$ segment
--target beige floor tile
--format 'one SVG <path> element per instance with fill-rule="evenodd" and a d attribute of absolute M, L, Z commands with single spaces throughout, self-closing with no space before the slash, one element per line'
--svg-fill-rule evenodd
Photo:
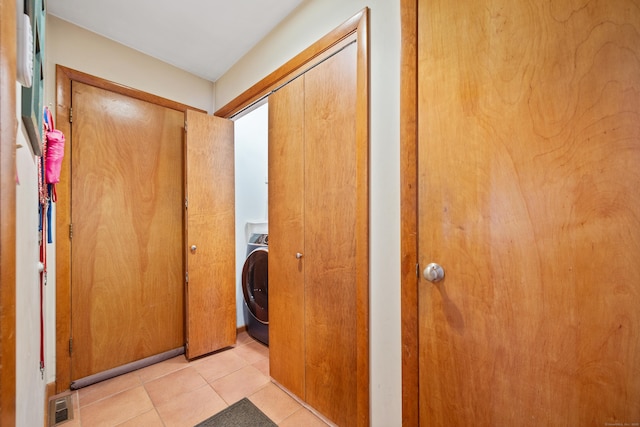
<path fill-rule="evenodd" d="M 211 383 L 213 388 L 229 405 L 239 400 L 244 397 L 251 395 L 270 382 L 270 379 L 253 366 L 246 366 L 246 367 L 219 379 Z"/>
<path fill-rule="evenodd" d="M 151 410 L 131 419 L 128 421 L 118 425 L 117 427 L 164 427 L 164 424 L 161 419 L 158 413 L 155 409 Z"/>
<path fill-rule="evenodd" d="M 187 367 L 166 375 L 145 384 L 145 387 L 154 405 L 157 406 L 176 398 L 182 394 L 199 388 L 207 384 L 203 377 L 192 367 Z"/>
<path fill-rule="evenodd" d="M 80 418 L 82 426 L 89 427 L 115 426 L 153 409 L 153 405 L 143 386 L 139 386 L 88 405 L 80 408 Z"/>
<path fill-rule="evenodd" d="M 248 398 L 274 422 L 278 423 L 303 407 L 298 402 L 273 383 L 269 383 Z"/>
<path fill-rule="evenodd" d="M 140 378 L 136 372 L 132 372 L 127 374 L 126 374 L 103 381 L 78 390 L 79 404 L 82 407 L 90 404 L 107 397 L 142 385 Z"/>
<path fill-rule="evenodd" d="M 253 341 L 246 344 L 237 346 L 231 350 L 238 355 L 251 364 L 269 357 L 268 347 L 256 341 Z"/>
<path fill-rule="evenodd" d="M 196 361 L 190 365 L 199 372 L 207 382 L 211 382 L 238 370 L 246 366 L 247 362 L 233 351 L 226 350 Z"/>
<path fill-rule="evenodd" d="M 74 413 L 74 418 L 63 423 L 62 425 L 65 427 L 82 427 L 81 420 L 76 416 L 78 415 Z"/>
<path fill-rule="evenodd" d="M 73 405 L 73 409 L 75 413 L 79 413 L 78 412 L 80 409 L 80 402 L 79 393 L 78 391 L 75 391 L 71 392 L 71 398 Z"/>
<path fill-rule="evenodd" d="M 251 364 L 251 365 L 258 369 L 260 372 L 267 376 L 270 376 L 269 362 L 268 358 L 255 362 Z"/>
<path fill-rule="evenodd" d="M 166 427 L 190 427 L 206 419 L 227 407 L 226 402 L 208 385 L 205 386 L 188 393 L 185 393 L 157 407 L 157 409 Z"/>
<path fill-rule="evenodd" d="M 327 424 L 308 410 L 303 407 L 285 419 L 281 422 L 277 423 L 279 427 L 298 427 L 302 426 L 307 427 L 326 427 L 330 424 Z"/>
<path fill-rule="evenodd" d="M 240 332 L 235 347 L 191 362 L 181 355 L 163 362 L 79 390 L 71 392 L 74 409 L 74 420 L 64 423 L 70 427 L 94 427 L 107 426 L 130 427 L 136 426 L 153 427 L 190 427 L 204 420 L 244 397 L 249 397 L 252 402 L 280 426 L 289 427 L 324 427 L 331 426 L 308 410 L 272 382 L 269 376 L 269 348 L 256 341 L 245 332 Z"/>
<path fill-rule="evenodd" d="M 141 369 L 136 371 L 143 383 L 153 380 L 165 375 L 187 367 L 189 363 L 183 354 L 164 361 Z"/>
<path fill-rule="evenodd" d="M 242 331 L 237 334 L 236 342 L 236 346 L 242 345 L 251 342 L 255 341 L 246 331 Z"/>

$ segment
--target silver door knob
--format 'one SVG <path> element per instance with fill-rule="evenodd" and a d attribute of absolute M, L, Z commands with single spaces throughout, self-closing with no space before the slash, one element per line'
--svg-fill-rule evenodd
<path fill-rule="evenodd" d="M 303 256 L 303 254 L 298 252 L 297 254 L 296 252 L 296 259 L 301 259 Z"/>
<path fill-rule="evenodd" d="M 192 245 L 191 248 L 190 247 L 192 253 L 195 253 L 197 248 L 197 246 L 196 245 Z"/>
<path fill-rule="evenodd" d="M 423 277 L 427 280 L 434 283 L 441 281 L 444 277 L 445 273 L 443 268 L 439 264 L 435 263 L 431 263 L 426 266 L 423 272 Z"/>

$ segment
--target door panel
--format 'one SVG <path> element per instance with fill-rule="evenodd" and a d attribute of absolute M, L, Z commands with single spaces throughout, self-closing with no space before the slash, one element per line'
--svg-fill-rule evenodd
<path fill-rule="evenodd" d="M 358 190 L 356 183 L 357 172 L 356 161 L 356 45 L 352 44 L 341 52 L 305 73 L 305 193 L 304 204 L 305 226 L 305 315 L 306 337 L 306 401 L 339 425 L 356 425 L 356 344 L 357 340 L 356 315 L 357 310 L 356 289 L 356 230 Z"/>
<path fill-rule="evenodd" d="M 190 359 L 230 346 L 236 341 L 235 258 L 235 206 L 234 181 L 233 121 L 227 120 L 193 111 L 187 111 L 186 156 L 186 190 L 188 202 L 186 228 L 186 253 L 188 280 L 186 297 L 187 307 L 186 324 L 187 344 L 186 355 Z"/>
<path fill-rule="evenodd" d="M 367 190 L 356 179 L 363 173 L 358 168 L 358 146 L 356 136 L 356 45 L 352 44 L 271 95 L 269 101 L 269 192 L 270 364 L 271 374 L 274 379 L 339 426 L 357 425 L 357 373 L 358 317 L 356 235 L 364 214 L 358 210 L 359 195 Z"/>
<path fill-rule="evenodd" d="M 296 259 L 296 253 L 305 253 L 304 224 L 304 188 L 305 184 L 304 167 L 304 78 L 303 75 L 280 89 L 269 97 L 269 201 L 269 264 L 270 348 L 270 375 L 295 395 L 305 398 L 305 382 L 304 275 L 305 259 Z"/>
<path fill-rule="evenodd" d="M 634 1 L 588 2 L 578 9 L 569 1 L 540 2 L 504 1 L 455 3 L 438 0 L 419 3 L 419 203 L 419 257 L 421 270 L 430 262 L 439 262 L 446 271 L 444 280 L 434 285 L 422 279 L 419 286 L 420 425 L 598 425 L 640 422 L 640 278 L 640 173 L 640 130 L 638 126 L 640 74 L 638 70 L 640 11 Z"/>
<path fill-rule="evenodd" d="M 80 378 L 182 346 L 184 342 L 183 322 L 182 253 L 182 138 L 184 115 L 180 112 L 74 81 L 72 89 L 74 120 L 72 124 L 73 142 L 70 155 L 72 163 L 72 190 L 71 221 L 73 225 L 72 254 L 72 381 Z"/>

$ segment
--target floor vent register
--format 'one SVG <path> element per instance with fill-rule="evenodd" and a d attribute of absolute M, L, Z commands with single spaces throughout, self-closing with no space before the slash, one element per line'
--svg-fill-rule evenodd
<path fill-rule="evenodd" d="M 49 427 L 57 426 L 65 422 L 73 419 L 73 409 L 70 395 L 67 396 L 54 398 L 49 401 Z"/>

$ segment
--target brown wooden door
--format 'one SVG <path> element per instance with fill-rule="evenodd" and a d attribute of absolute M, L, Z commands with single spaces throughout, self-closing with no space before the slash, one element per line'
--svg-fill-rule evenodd
<path fill-rule="evenodd" d="M 358 307 L 356 274 L 357 268 L 356 239 L 359 221 L 366 221 L 358 205 L 359 193 L 367 188 L 359 186 L 358 149 L 356 134 L 356 45 L 352 44 L 342 51 L 309 71 L 271 96 L 269 102 L 269 196 L 270 246 L 269 250 L 270 316 L 270 348 L 271 376 L 340 426 L 356 425 L 357 421 L 357 317 Z"/>
<path fill-rule="evenodd" d="M 296 254 L 305 252 L 304 223 L 304 188 L 305 184 L 304 167 L 304 75 L 291 82 L 270 96 L 268 105 L 269 123 L 268 145 L 269 207 L 269 333 L 270 375 L 290 391 L 301 398 L 305 397 L 305 311 L 304 272 L 305 260 L 296 258 Z"/>
<path fill-rule="evenodd" d="M 0 0 L 0 425 L 12 426 L 16 424 L 16 287 L 16 180 L 17 176 L 16 163 L 17 120 L 16 115 L 16 53 L 17 47 L 16 38 L 16 3 L 8 0 Z M 30 330 L 37 334 L 37 325 L 32 325 Z M 36 201 L 32 199 L 30 207 L 34 209 Z"/>
<path fill-rule="evenodd" d="M 358 173 L 356 161 L 356 44 L 352 45 L 305 74 L 305 186 L 304 209 L 305 220 L 304 263 L 305 273 L 306 401 L 340 426 L 356 425 L 356 377 L 357 373 L 356 356 L 357 329 L 356 266 L 357 206 L 359 189 L 356 184 Z"/>
<path fill-rule="evenodd" d="M 431 261 L 443 265 L 446 278 L 435 285 L 421 278 L 419 289 L 420 425 L 468 425 L 483 426 L 538 425 L 550 426 L 629 425 L 640 422 L 640 175 L 640 63 L 640 11 L 637 2 L 629 1 L 508 1 L 453 2 L 446 0 L 419 1 L 419 250 L 420 272 Z"/>
<path fill-rule="evenodd" d="M 186 327 L 187 343 L 186 356 L 191 359 L 234 344 L 236 337 L 235 262 L 235 215 L 233 122 L 228 120 L 193 111 L 187 111 L 186 154 L 186 192 L 187 196 L 185 254 L 188 277 L 186 300 Z"/>
<path fill-rule="evenodd" d="M 72 299 L 71 316 L 73 347 L 71 362 L 71 379 L 75 380 L 153 355 L 180 347 L 184 344 L 184 312 L 182 255 L 183 205 L 182 166 L 184 113 L 84 84 L 74 82 L 72 88 L 73 111 L 71 162 L 72 178 L 71 222 L 73 227 L 72 246 Z M 67 230 L 58 230 L 59 236 Z"/>

